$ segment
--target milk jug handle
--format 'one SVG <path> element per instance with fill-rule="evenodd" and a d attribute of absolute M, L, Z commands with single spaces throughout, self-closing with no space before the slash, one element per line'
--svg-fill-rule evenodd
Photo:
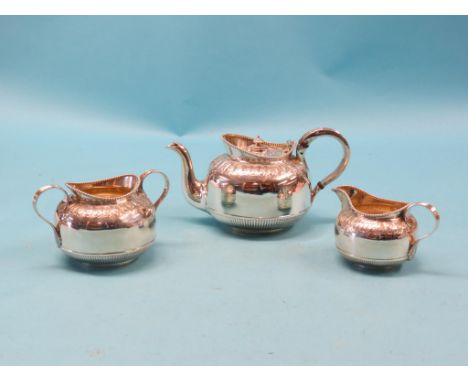
<path fill-rule="evenodd" d="M 416 239 L 415 243 L 416 243 L 428 237 L 434 233 L 438 227 L 440 222 L 440 215 L 437 209 L 432 205 L 428 203 L 422 202 L 416 202 L 408 205 L 406 209 L 406 214 L 408 214 L 410 209 L 417 206 L 425 207 L 427 209 L 431 212 L 435 220 L 435 223 L 432 230 L 420 237 Z"/>
<path fill-rule="evenodd" d="M 37 203 L 41 195 L 45 192 L 52 189 L 59 189 L 65 194 L 65 198 L 68 199 L 69 195 L 63 188 L 57 185 L 47 185 L 38 189 L 35 193 L 32 200 L 33 209 L 40 218 L 52 227 L 56 240 L 58 247 L 61 247 L 61 239 L 60 232 L 57 226 L 43 216 L 39 211 L 37 207 Z"/>
<path fill-rule="evenodd" d="M 312 142 L 317 138 L 321 136 L 329 136 L 339 141 L 343 150 L 343 155 L 339 164 L 334 171 L 317 183 L 311 192 L 312 200 L 317 193 L 334 180 L 339 177 L 348 165 L 350 156 L 350 147 L 345 137 L 341 133 L 336 130 L 328 128 L 318 128 L 305 133 L 299 140 L 296 151 L 296 155 L 306 164 L 305 156 L 305 152 Z"/>
<path fill-rule="evenodd" d="M 154 169 L 150 169 L 141 174 L 140 177 L 141 182 L 140 189 L 143 190 L 143 183 L 146 177 L 151 174 L 159 174 L 163 177 L 164 181 L 164 187 L 162 192 L 158 199 L 153 203 L 153 205 L 156 210 L 163 200 L 164 200 L 168 193 L 170 185 L 169 180 L 165 173 L 162 172 Z"/>

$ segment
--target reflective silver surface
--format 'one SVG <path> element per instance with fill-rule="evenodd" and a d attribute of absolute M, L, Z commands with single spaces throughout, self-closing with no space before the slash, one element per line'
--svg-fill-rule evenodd
<path fill-rule="evenodd" d="M 336 130 L 325 128 L 319 128 L 306 133 L 299 141 L 297 145 L 291 141 L 282 144 L 266 142 L 258 137 L 254 138 L 235 134 L 224 134 L 223 139 L 228 153 L 220 155 L 211 162 L 207 177 L 201 181 L 196 179 L 191 158 L 186 148 L 179 143 L 172 143 L 169 147 L 177 152 L 182 160 L 184 189 L 186 197 L 190 204 L 210 214 L 217 220 L 230 226 L 236 231 L 255 233 L 275 232 L 289 227 L 302 217 L 310 207 L 317 192 L 339 176 L 347 166 L 350 154 L 349 146 L 345 138 Z M 339 140 L 343 149 L 343 156 L 337 168 L 329 175 L 315 185 L 311 185 L 306 161 L 304 155 L 311 142 L 321 136 L 329 136 Z"/>
<path fill-rule="evenodd" d="M 153 243 L 155 239 L 155 229 L 156 209 L 168 193 L 169 187 L 169 181 L 166 175 L 156 170 L 148 170 L 140 176 L 134 175 L 124 175 L 98 181 L 66 184 L 71 193 L 67 193 L 61 186 L 50 185 L 40 188 L 33 197 L 33 207 L 37 214 L 53 228 L 58 247 L 62 249 L 69 257 L 82 262 L 99 265 L 121 265 L 129 263 Z M 42 193 L 55 188 L 60 189 L 66 196 L 58 205 L 55 215 L 56 219 L 55 223 L 50 222 L 41 215 L 37 208 L 38 199 Z M 161 195 L 154 203 L 150 201 L 143 189 L 143 180 L 152 173 L 163 175 L 165 185 Z"/>
<path fill-rule="evenodd" d="M 427 203 L 408 203 L 379 198 L 369 194 L 353 186 L 341 186 L 334 189 L 342 204 L 342 208 L 337 218 L 335 227 L 336 247 L 345 258 L 356 263 L 375 266 L 387 266 L 398 265 L 414 257 L 419 241 L 431 235 L 438 227 L 440 216 L 435 207 Z M 427 208 L 434 215 L 435 223 L 432 231 L 418 238 L 417 233 L 417 222 L 414 216 L 410 214 L 410 208 L 420 206 Z"/>

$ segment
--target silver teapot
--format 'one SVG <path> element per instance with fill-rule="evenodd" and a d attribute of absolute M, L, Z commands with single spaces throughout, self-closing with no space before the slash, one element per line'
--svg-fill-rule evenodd
<path fill-rule="evenodd" d="M 168 146 L 179 154 L 182 160 L 185 195 L 190 204 L 212 215 L 215 219 L 232 227 L 235 232 L 252 233 L 266 233 L 279 231 L 290 227 L 307 212 L 318 192 L 335 179 L 344 171 L 349 161 L 350 149 L 347 141 L 342 134 L 335 130 L 327 128 L 317 128 L 304 134 L 297 144 L 291 140 L 285 143 L 270 143 L 258 137 L 254 138 L 235 134 L 226 134 L 222 136 L 227 152 L 212 160 L 207 177 L 203 180 L 198 180 L 195 175 L 191 158 L 187 149 L 181 143 L 173 143 Z M 329 136 L 339 141 L 343 149 L 343 156 L 337 168 L 330 174 L 315 185 L 311 184 L 308 168 L 304 155 L 311 142 L 320 136 Z"/>

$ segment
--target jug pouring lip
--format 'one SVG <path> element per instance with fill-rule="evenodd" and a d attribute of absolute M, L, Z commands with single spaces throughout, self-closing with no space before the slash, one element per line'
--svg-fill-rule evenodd
<path fill-rule="evenodd" d="M 288 141 L 287 143 L 276 143 L 265 141 L 258 136 L 255 138 L 244 135 L 232 133 L 227 133 L 222 135 L 222 138 L 229 155 L 235 158 L 248 160 L 271 161 L 276 161 L 290 158 L 296 146 L 296 142 L 292 141 Z"/>
<path fill-rule="evenodd" d="M 106 202 L 111 202 L 127 198 L 137 192 L 141 185 L 141 178 L 134 174 L 125 174 L 117 176 L 98 180 L 82 182 L 69 182 L 65 183 L 66 187 L 70 189 L 73 193 L 82 198 L 93 201 Z M 108 192 L 102 192 L 103 189 L 107 189 Z"/>
<path fill-rule="evenodd" d="M 360 215 L 375 218 L 386 218 L 395 217 L 404 212 L 411 206 L 412 203 L 382 198 L 369 193 L 357 187 L 350 185 L 341 185 L 343 186 L 338 186 L 332 189 L 336 194 L 340 193 L 346 197 L 350 208 L 356 213 Z"/>

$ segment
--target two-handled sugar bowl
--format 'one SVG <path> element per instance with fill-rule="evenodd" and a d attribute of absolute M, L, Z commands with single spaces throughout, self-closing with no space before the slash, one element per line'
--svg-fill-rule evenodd
<path fill-rule="evenodd" d="M 341 202 L 342 208 L 336 220 L 335 231 L 336 247 L 344 258 L 358 264 L 370 266 L 397 266 L 408 260 L 412 259 L 415 255 L 418 243 L 432 234 L 438 227 L 440 216 L 436 208 L 428 203 L 419 202 L 409 203 L 379 198 L 353 186 L 341 186 L 334 189 Z M 435 220 L 433 230 L 417 238 L 417 220 L 409 211 L 416 206 L 424 207 L 431 212 Z"/>
<path fill-rule="evenodd" d="M 39 217 L 52 227 L 58 246 L 70 257 L 81 262 L 98 265 L 123 265 L 131 262 L 154 242 L 155 234 L 156 210 L 168 193 L 169 187 L 169 180 L 165 174 L 156 170 L 147 170 L 141 175 L 124 175 L 97 181 L 77 183 L 65 183 L 70 192 L 57 185 L 46 185 L 35 192 L 33 199 L 33 207 Z M 55 216 L 56 223 L 49 222 L 37 209 L 37 203 L 40 196 L 45 192 L 52 189 L 60 189 L 65 196 L 57 206 Z M 162 193 L 155 202 L 151 202 L 143 189 L 144 179 L 151 174 L 160 174 L 164 180 L 164 187 Z"/>

